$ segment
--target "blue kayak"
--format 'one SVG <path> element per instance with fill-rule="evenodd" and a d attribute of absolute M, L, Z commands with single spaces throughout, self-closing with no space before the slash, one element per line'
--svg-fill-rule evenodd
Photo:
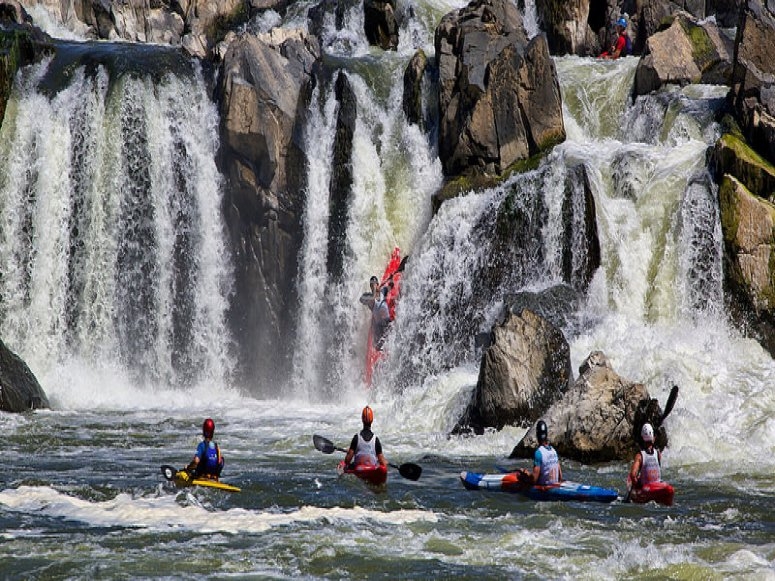
<path fill-rule="evenodd" d="M 518 472 L 513 472 L 502 474 L 482 474 L 463 471 L 460 475 L 460 479 L 467 490 L 489 490 L 514 493 L 519 494 L 536 501 L 588 501 L 608 503 L 615 501 L 618 497 L 618 491 L 569 481 L 564 481 L 558 484 L 545 486 L 525 483 Z"/>

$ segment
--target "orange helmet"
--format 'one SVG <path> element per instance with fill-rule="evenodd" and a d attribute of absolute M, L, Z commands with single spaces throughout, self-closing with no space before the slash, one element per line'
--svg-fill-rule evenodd
<path fill-rule="evenodd" d="M 373 421 L 374 417 L 373 410 L 369 406 L 365 406 L 362 412 L 362 422 L 366 425 L 371 425 Z"/>
<path fill-rule="evenodd" d="M 204 438 L 212 438 L 214 434 L 215 427 L 214 422 L 211 418 L 207 418 L 203 423 L 202 430 Z"/>

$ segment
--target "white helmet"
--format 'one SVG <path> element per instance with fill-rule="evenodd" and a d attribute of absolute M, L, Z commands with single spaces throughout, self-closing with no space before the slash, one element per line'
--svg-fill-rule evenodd
<path fill-rule="evenodd" d="M 642 426 L 641 433 L 641 437 L 644 442 L 654 442 L 654 433 L 653 428 L 650 423 L 646 423 Z"/>

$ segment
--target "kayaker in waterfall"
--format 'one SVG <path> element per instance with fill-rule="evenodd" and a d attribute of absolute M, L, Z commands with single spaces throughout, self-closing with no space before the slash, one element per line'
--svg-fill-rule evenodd
<path fill-rule="evenodd" d="M 194 457 L 185 470 L 197 478 L 206 478 L 218 481 L 224 465 L 224 459 L 221 454 L 218 444 L 213 439 L 215 427 L 214 422 L 210 417 L 204 420 L 202 428 L 203 440 L 198 446 Z"/>
<path fill-rule="evenodd" d="M 556 484 L 562 481 L 562 472 L 557 451 L 548 443 L 548 429 L 546 424 L 543 420 L 539 420 L 536 427 L 536 434 L 539 445 L 534 455 L 534 464 L 532 472 L 522 469 L 520 471 L 524 478 L 534 485 L 549 485 Z"/>
<path fill-rule="evenodd" d="M 661 452 L 654 447 L 654 431 L 651 423 L 645 423 L 641 430 L 641 438 L 643 445 L 641 451 L 636 454 L 629 475 L 629 481 L 633 489 L 639 489 L 647 484 L 661 481 Z"/>
<path fill-rule="evenodd" d="M 345 458 L 345 466 L 368 465 L 378 465 L 387 466 L 388 462 L 383 454 L 380 440 L 371 430 L 371 426 L 374 418 L 373 411 L 369 406 L 363 408 L 361 417 L 363 428 L 359 433 L 355 434 L 351 442 Z"/>
<path fill-rule="evenodd" d="M 620 17 L 615 24 L 615 27 L 617 36 L 615 42 L 608 51 L 604 52 L 600 55 L 600 58 L 607 59 L 617 59 L 628 55 L 631 51 L 631 42 L 626 31 L 627 25 L 627 21 L 625 17 Z"/>
<path fill-rule="evenodd" d="M 370 291 L 363 294 L 360 298 L 360 302 L 367 307 L 371 311 L 373 308 L 376 301 L 379 297 L 379 279 L 375 276 L 371 276 L 369 283 Z"/>
<path fill-rule="evenodd" d="M 372 293 L 365 293 L 360 297 L 360 302 L 370 308 L 372 315 L 371 321 L 372 331 L 372 340 L 374 347 L 377 351 L 382 351 L 387 334 L 388 329 L 392 321 L 389 306 L 387 300 L 389 289 L 388 284 L 380 288 L 377 278 L 373 276 L 370 281 Z"/>

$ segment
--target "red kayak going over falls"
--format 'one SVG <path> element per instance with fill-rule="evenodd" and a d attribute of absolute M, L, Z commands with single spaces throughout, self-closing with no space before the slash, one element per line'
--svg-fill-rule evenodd
<path fill-rule="evenodd" d="M 367 385 L 371 385 L 374 369 L 384 355 L 383 348 L 390 324 L 395 320 L 396 305 L 400 292 L 401 279 L 407 256 L 402 261 L 399 247 L 395 247 L 381 279 L 372 278 L 370 282 L 371 292 L 363 295 L 359 301 L 371 309 L 372 314 L 367 343 L 365 371 L 364 377 Z"/>

